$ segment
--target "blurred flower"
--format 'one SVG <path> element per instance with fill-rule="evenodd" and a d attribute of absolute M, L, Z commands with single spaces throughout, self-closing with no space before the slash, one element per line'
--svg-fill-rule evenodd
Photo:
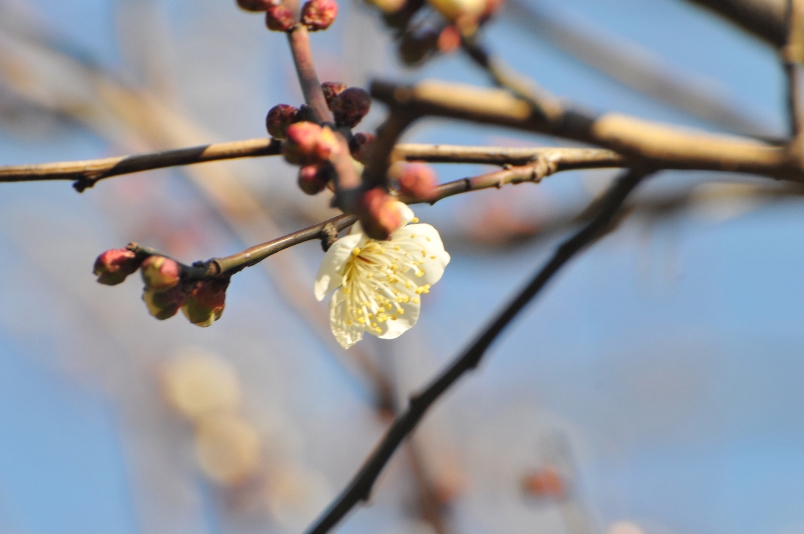
<path fill-rule="evenodd" d="M 426 224 L 406 224 L 417 221 L 408 207 L 402 203 L 396 202 L 403 226 L 391 233 L 387 242 L 370 239 L 364 232 L 360 223 L 356 223 L 349 234 L 335 242 L 326 254 L 318 273 L 315 285 L 315 296 L 320 301 L 328 294 L 335 291 L 330 303 L 330 322 L 332 331 L 341 346 L 348 348 L 361 339 L 364 331 L 383 339 L 396 338 L 413 326 L 418 320 L 420 308 L 420 295 L 429 292 L 430 287 L 440 279 L 450 258 L 436 229 Z"/>
<path fill-rule="evenodd" d="M 563 480 L 558 470 L 551 466 L 547 466 L 539 470 L 528 474 L 522 479 L 522 488 L 525 493 L 532 496 L 542 498 L 562 498 L 565 494 L 566 488 Z"/>
<path fill-rule="evenodd" d="M 161 374 L 161 383 L 165 399 L 171 408 L 187 419 L 192 421 L 212 412 L 235 411 L 240 407 L 242 393 L 240 385 L 233 367 L 223 358 L 199 348 L 188 349 L 164 364 Z"/>
<path fill-rule="evenodd" d="M 218 483 L 229 486 L 240 484 L 256 474 L 260 463 L 261 443 L 255 428 L 235 413 L 226 412 L 220 413 L 216 412 L 204 416 L 197 422 L 195 438 L 196 454 L 200 465 L 205 474 Z"/>
<path fill-rule="evenodd" d="M 401 162 L 396 164 L 390 169 L 389 174 L 398 180 L 400 193 L 418 200 L 426 201 L 431 199 L 435 192 L 435 188 L 437 184 L 435 173 L 430 166 L 420 163 L 405 163 Z"/>

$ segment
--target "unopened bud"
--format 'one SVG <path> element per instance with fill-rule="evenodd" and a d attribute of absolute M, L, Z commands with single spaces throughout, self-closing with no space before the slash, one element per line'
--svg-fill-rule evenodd
<path fill-rule="evenodd" d="M 287 127 L 286 132 L 287 138 L 282 146 L 282 151 L 285 158 L 289 163 L 300 165 L 306 165 L 316 163 L 315 150 L 317 141 L 321 136 L 322 128 L 318 125 L 311 122 L 304 121 L 295 123 Z"/>
<path fill-rule="evenodd" d="M 352 87 L 343 91 L 332 101 L 331 108 L 338 126 L 345 126 L 352 128 L 357 125 L 370 110 L 371 102 L 371 97 L 365 90 L 356 87 Z"/>
<path fill-rule="evenodd" d="M 485 0 L 427 0 L 429 4 L 449 21 L 456 21 L 463 18 L 476 18 L 485 10 Z"/>
<path fill-rule="evenodd" d="M 383 188 L 373 188 L 363 193 L 358 202 L 358 212 L 362 226 L 368 236 L 374 239 L 383 240 L 387 239 L 390 234 L 401 226 L 401 215 L 398 208 L 398 201 L 394 200 Z"/>
<path fill-rule="evenodd" d="M 155 255 L 147 258 L 142 264 L 141 274 L 144 282 L 146 290 L 161 291 L 177 286 L 179 282 L 181 271 L 179 264 L 175 260 L 161 256 Z"/>
<path fill-rule="evenodd" d="M 325 82 L 320 85 L 324 94 L 328 107 L 332 110 L 332 102 L 334 99 L 336 97 L 348 87 L 340 82 Z"/>
<path fill-rule="evenodd" d="M 403 163 L 397 177 L 399 184 L 399 190 L 402 195 L 425 201 L 430 200 L 434 194 L 437 181 L 435 173 L 430 166 L 419 163 L 413 163 L 411 164 Z"/>
<path fill-rule="evenodd" d="M 440 52 L 447 53 L 457 50 L 461 45 L 462 36 L 456 26 L 448 25 L 439 33 L 437 41 L 437 47 Z"/>
<path fill-rule="evenodd" d="M 329 180 L 327 169 L 321 166 L 309 165 L 300 168 L 298 179 L 298 185 L 303 192 L 309 195 L 314 195 L 325 189 Z"/>
<path fill-rule="evenodd" d="M 376 139 L 376 135 L 368 133 L 357 133 L 354 134 L 350 143 L 350 151 L 354 159 L 365 165 L 368 164 L 368 161 L 371 148 Z"/>
<path fill-rule="evenodd" d="M 565 493 L 565 485 L 559 472 L 553 466 L 547 466 L 540 470 L 526 475 L 522 480 L 522 488 L 525 493 L 535 497 L 546 498 L 561 498 Z"/>
<path fill-rule="evenodd" d="M 109 285 L 116 285 L 121 283 L 125 280 L 127 276 L 135 272 L 140 266 L 142 262 L 142 258 L 137 256 L 135 253 L 127 249 L 112 249 L 104 252 L 98 256 L 94 265 L 93 273 L 98 277 L 97 281 L 102 284 Z"/>
<path fill-rule="evenodd" d="M 266 127 L 269 134 L 276 139 L 284 139 L 286 136 L 286 131 L 289 126 L 296 121 L 299 114 L 299 110 L 292 106 L 285 104 L 278 104 L 270 109 L 266 117 Z"/>
<path fill-rule="evenodd" d="M 259 12 L 266 11 L 271 5 L 270 0 L 237 0 L 237 3 L 240 8 L 249 11 L 255 12 Z"/>
<path fill-rule="evenodd" d="M 280 4 L 278 5 L 272 5 L 266 9 L 266 26 L 273 31 L 282 31 L 287 32 L 293 27 L 296 22 L 292 12 L 288 8 Z"/>
<path fill-rule="evenodd" d="M 336 0 L 308 0 L 304 5 L 302 9 L 302 23 L 307 26 L 310 31 L 326 30 L 335 20 L 338 12 L 338 6 Z"/>
<path fill-rule="evenodd" d="M 199 326 L 206 327 L 211 326 L 213 322 L 219 319 L 223 312 L 225 305 L 225 293 L 229 283 L 229 279 L 216 279 L 197 283 L 195 288 L 185 297 L 181 310 L 190 322 Z"/>
<path fill-rule="evenodd" d="M 151 315 L 160 320 L 164 320 L 174 316 L 182 305 L 185 295 L 180 285 L 177 285 L 168 289 L 160 290 L 150 289 L 147 285 L 144 291 L 143 298 Z"/>

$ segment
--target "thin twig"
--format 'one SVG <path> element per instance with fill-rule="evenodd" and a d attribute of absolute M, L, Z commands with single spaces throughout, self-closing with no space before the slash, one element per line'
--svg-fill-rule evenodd
<path fill-rule="evenodd" d="M 218 143 L 164 151 L 91 160 L 0 167 L 0 182 L 40 181 L 45 180 L 75 180 L 74 186 L 79 192 L 94 185 L 104 178 L 143 171 L 219 160 L 276 155 L 280 154 L 281 142 L 271 139 L 259 138 L 240 141 Z"/>
<path fill-rule="evenodd" d="M 399 445 L 415 428 L 430 406 L 464 374 L 476 368 L 489 347 L 518 314 L 546 284 L 554 274 L 576 254 L 606 231 L 627 196 L 648 174 L 642 170 L 630 170 L 607 193 L 600 204 L 598 215 L 578 232 L 560 246 L 549 261 L 539 270 L 535 276 L 497 316 L 475 341 L 420 393 L 411 396 L 407 410 L 397 417 L 380 442 L 346 488 L 325 513 L 309 530 L 308 534 L 324 534 L 330 530 L 352 509 L 361 501 L 367 500 L 378 476 Z"/>
<path fill-rule="evenodd" d="M 341 214 L 330 219 L 264 243 L 256 245 L 235 254 L 221 258 L 214 258 L 205 262 L 196 262 L 190 267 L 184 266 L 184 272 L 188 280 L 200 280 L 230 276 L 246 268 L 257 264 L 276 253 L 307 241 L 325 238 L 333 232 L 338 232 L 352 225 L 357 219 L 355 215 Z M 577 149 L 581 157 L 576 161 L 566 157 L 573 149 L 562 149 L 551 157 L 543 155 L 526 165 L 509 168 L 473 177 L 456 180 L 439 185 L 432 196 L 426 199 L 400 197 L 401 201 L 411 204 L 426 202 L 432 204 L 442 199 L 459 194 L 526 182 L 538 183 L 543 178 L 559 171 L 590 167 L 589 161 L 583 157 L 588 149 Z M 603 158 L 602 167 L 615 167 L 619 165 L 607 158 Z M 137 251 L 147 255 L 156 254 L 154 250 L 137 247 Z"/>
<path fill-rule="evenodd" d="M 315 69 L 310 46 L 308 29 L 302 24 L 296 24 L 287 34 L 289 44 L 297 74 L 305 101 L 315 116 L 317 122 L 334 122 L 333 116 L 327 105 L 323 91 Z"/>

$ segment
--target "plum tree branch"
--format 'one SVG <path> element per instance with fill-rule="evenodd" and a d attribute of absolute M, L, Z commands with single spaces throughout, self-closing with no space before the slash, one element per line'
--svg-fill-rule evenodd
<path fill-rule="evenodd" d="M 326 534 L 350 511 L 361 502 L 368 499 L 375 482 L 394 452 L 416 427 L 432 404 L 454 385 L 461 376 L 477 367 L 487 350 L 502 332 L 560 269 L 579 252 L 606 232 L 629 194 L 650 172 L 643 170 L 631 169 L 605 194 L 598 206 L 598 212 L 591 221 L 559 247 L 552 257 L 465 350 L 422 391 L 411 396 L 407 410 L 398 416 L 346 488 L 309 530 L 307 534 Z"/>
<path fill-rule="evenodd" d="M 392 113 L 405 113 L 412 117 L 420 118 L 428 116 L 452 118 L 509 127 L 521 130 L 553 135 L 606 147 L 644 165 L 664 169 L 682 169 L 715 170 L 748 173 L 804 182 L 804 164 L 791 156 L 785 147 L 766 145 L 752 140 L 688 130 L 615 113 L 607 113 L 597 117 L 569 109 L 556 116 L 550 117 L 534 111 L 531 103 L 505 91 L 431 81 L 411 86 L 376 81 L 371 86 L 372 96 L 392 107 Z"/>

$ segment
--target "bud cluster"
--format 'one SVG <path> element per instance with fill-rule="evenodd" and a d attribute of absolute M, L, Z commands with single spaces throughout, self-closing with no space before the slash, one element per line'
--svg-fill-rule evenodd
<path fill-rule="evenodd" d="M 173 259 L 158 255 L 145 256 L 128 249 L 112 249 L 104 252 L 96 260 L 93 271 L 98 278 L 98 282 L 107 285 L 116 285 L 122 283 L 126 277 L 139 269 L 144 283 L 143 297 L 150 314 L 160 320 L 164 320 L 174 316 L 180 308 L 191 323 L 201 326 L 209 326 L 222 315 L 225 302 L 225 292 L 229 282 L 228 278 L 202 281 L 186 282 L 182 279 L 183 267 Z"/>
<path fill-rule="evenodd" d="M 309 0 L 302 6 L 301 17 L 301 22 L 311 31 L 316 31 L 325 30 L 335 21 L 338 11 L 338 6 L 336 0 Z"/>

